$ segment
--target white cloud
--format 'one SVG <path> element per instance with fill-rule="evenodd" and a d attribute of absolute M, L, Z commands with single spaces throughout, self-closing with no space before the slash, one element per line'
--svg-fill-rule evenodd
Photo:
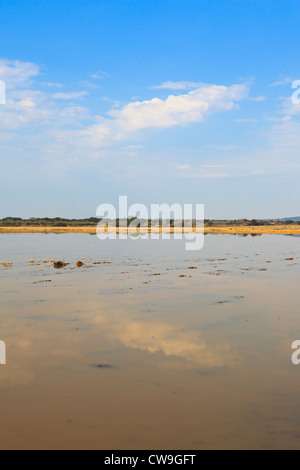
<path fill-rule="evenodd" d="M 36 77 L 39 73 L 39 68 L 36 64 L 14 61 L 0 60 L 0 69 L 3 79 L 9 84 L 6 102 L 6 106 L 0 106 L 0 125 L 1 129 L 16 131 L 26 126 L 26 134 L 23 135 L 25 139 L 37 141 L 39 137 L 43 140 L 43 133 L 42 128 L 49 129 L 53 126 L 77 126 L 81 124 L 79 120 L 90 118 L 88 111 L 78 106 L 74 106 L 66 105 L 63 99 L 68 100 L 79 98 L 87 92 L 81 92 L 73 94 L 61 94 L 51 95 L 43 91 L 32 89 L 32 78 Z M 59 84 L 49 84 L 51 88 Z M 60 105 L 59 99 L 64 103 Z M 39 132 L 36 131 L 38 125 Z M 53 97 L 56 97 L 55 102 Z"/>
<path fill-rule="evenodd" d="M 233 109 L 235 102 L 239 101 L 246 97 L 248 93 L 248 88 L 243 85 L 235 85 L 228 87 L 213 85 L 205 85 L 203 87 L 184 95 L 175 96 L 171 95 L 165 100 L 155 98 L 149 101 L 129 103 L 120 110 L 113 110 L 109 113 L 117 122 L 120 128 L 130 131 L 149 128 L 166 128 L 185 125 L 190 123 L 202 121 L 207 114 L 220 111 L 227 111 Z"/>
<path fill-rule="evenodd" d="M 271 87 L 285 85 L 292 83 L 293 80 L 291 79 L 292 78 L 286 77 L 282 79 L 281 79 L 270 84 L 269 86 L 273 86 Z"/>
<path fill-rule="evenodd" d="M 213 169 L 218 168 L 224 168 L 224 165 L 214 164 L 207 164 L 202 166 L 204 167 L 202 168 L 215 168 Z"/>
<path fill-rule="evenodd" d="M 267 100 L 267 97 L 265 96 L 260 96 L 256 97 L 249 97 L 249 100 L 253 102 L 263 102 Z"/>
<path fill-rule="evenodd" d="M 34 63 L 28 62 L 12 61 L 8 60 L 0 59 L 0 79 L 6 83 L 7 90 L 23 87 L 27 87 L 31 85 L 32 78 L 37 76 L 40 72 L 40 67 Z"/>
<path fill-rule="evenodd" d="M 236 109 L 241 100 L 248 99 L 250 84 L 228 86 L 205 85 L 194 82 L 166 82 L 160 89 L 193 90 L 178 94 L 174 93 L 163 99 L 156 97 L 150 100 L 137 100 L 127 103 L 109 103 L 110 112 L 106 115 L 91 116 L 88 109 L 78 105 L 77 100 L 87 95 L 87 91 L 56 93 L 61 85 L 47 82 L 33 88 L 33 80 L 40 74 L 40 67 L 36 64 L 14 61 L 0 60 L 0 78 L 9 84 L 6 105 L 0 107 L 1 151 L 2 165 L 6 167 L 9 158 L 22 159 L 41 159 L 63 166 L 77 165 L 85 168 L 103 164 L 102 170 L 107 172 L 124 176 L 126 170 L 130 178 L 132 171 L 138 171 L 139 175 L 148 174 L 155 158 L 146 147 L 140 147 L 140 134 L 150 130 L 182 127 L 201 122 L 211 114 Z M 276 118 L 266 118 L 270 123 L 268 132 L 266 121 L 263 129 L 258 129 L 265 141 L 252 151 L 230 145 L 218 145 L 218 139 L 212 149 L 206 148 L 199 153 L 199 157 L 186 151 L 182 159 L 182 150 L 175 148 L 170 153 L 170 158 L 166 158 L 166 149 L 161 150 L 160 170 L 169 174 L 170 170 L 184 178 L 220 178 L 246 176 L 261 174 L 297 174 L 300 170 L 299 157 L 300 139 L 300 127 L 292 118 L 300 113 L 300 107 L 292 104 L 291 97 L 283 99 L 281 114 Z M 235 122 L 256 123 L 257 119 L 236 119 Z M 135 163 L 128 163 L 131 156 L 140 158 L 138 168 L 134 166 L 137 159 L 132 159 Z M 153 171 L 157 171 L 158 165 L 154 164 Z M 148 156 L 145 164 L 141 161 Z M 177 157 L 174 161 L 174 155 L 177 151 Z"/>
<path fill-rule="evenodd" d="M 287 97 L 283 99 L 282 104 L 282 113 L 286 115 L 292 116 L 300 114 L 300 104 L 297 104 L 293 103 L 292 96 L 293 90 L 291 90 L 292 92 L 290 97 Z"/>
<path fill-rule="evenodd" d="M 231 176 L 230 172 L 227 173 L 223 172 L 208 171 L 203 168 L 199 169 L 193 169 L 192 171 L 184 173 L 184 177 L 189 178 L 193 178 L 202 179 L 202 178 L 206 179 L 210 179 L 227 178 Z"/>
<path fill-rule="evenodd" d="M 77 83 L 81 86 L 80 87 L 87 89 L 94 90 L 98 88 L 98 85 L 87 80 L 82 80 Z"/>
<path fill-rule="evenodd" d="M 88 95 L 88 92 L 84 91 L 79 91 L 81 92 L 70 92 L 66 93 L 60 92 L 57 93 L 52 95 L 52 98 L 56 100 L 70 100 L 83 98 L 83 97 Z"/>
<path fill-rule="evenodd" d="M 258 121 L 257 119 L 253 118 L 243 118 L 239 119 L 235 119 L 234 122 L 241 123 L 257 123 Z"/>
<path fill-rule="evenodd" d="M 109 76 L 106 72 L 102 71 L 99 71 L 97 72 L 93 74 L 92 74 L 91 78 L 95 79 L 99 79 L 101 80 L 105 78 L 108 78 Z"/>
<path fill-rule="evenodd" d="M 185 170 L 190 169 L 190 165 L 188 164 L 185 164 L 181 165 L 177 165 L 176 168 L 180 170 Z"/>
<path fill-rule="evenodd" d="M 275 148 L 279 148 L 288 150 L 293 149 L 297 152 L 297 158 L 299 162 L 300 135 L 300 122 L 287 121 L 274 126 L 268 135 L 274 147 Z"/>
<path fill-rule="evenodd" d="M 108 160 L 114 154 L 119 162 L 129 157 L 145 154 L 148 150 L 139 145 L 140 132 L 144 131 L 188 126 L 193 123 L 200 123 L 211 114 L 236 109 L 240 101 L 247 98 L 249 93 L 249 85 L 233 85 L 228 87 L 215 85 L 203 85 L 190 92 L 182 93 L 177 96 L 170 94 L 165 100 L 157 97 L 150 100 L 138 100 L 124 104 L 118 103 L 119 109 L 115 108 L 115 103 L 110 104 L 110 110 L 107 115 L 91 116 L 88 109 L 78 105 L 75 101 L 89 94 L 85 91 L 63 92 L 54 88 L 61 88 L 59 83 L 44 82 L 32 90 L 32 79 L 38 76 L 40 68 L 36 64 L 16 62 L 0 61 L 3 70 L 3 63 L 5 63 L 5 77 L 11 77 L 11 87 L 8 93 L 6 106 L 0 106 L 0 129 L 5 138 L 0 143 L 2 156 L 22 154 L 22 158 L 34 158 L 39 156 L 48 161 L 55 161 L 62 165 L 76 164 L 81 165 L 93 165 L 101 159 Z M 212 166 L 197 169 L 198 176 L 215 178 L 227 176 L 227 170 Z M 176 171 L 192 178 L 193 168 L 180 160 Z M 193 82 L 187 82 L 186 87 L 191 87 Z M 13 138 L 8 137 L 10 131 Z M 141 165 L 140 172 L 144 171 Z M 41 86 L 47 86 L 46 90 Z"/>
<path fill-rule="evenodd" d="M 143 146 L 141 145 L 128 145 L 125 147 L 123 147 L 127 150 L 139 150 L 143 149 Z"/>
<path fill-rule="evenodd" d="M 168 81 L 158 85 L 150 87 L 152 89 L 158 89 L 179 90 L 190 90 L 202 87 L 204 84 L 201 82 L 181 81 L 174 82 L 170 81 Z"/>
<path fill-rule="evenodd" d="M 291 121 L 291 116 L 287 115 L 286 116 L 280 117 L 270 117 L 266 116 L 265 119 L 266 121 L 271 122 L 275 122 L 279 123 L 282 122 L 282 123 Z"/>
<path fill-rule="evenodd" d="M 37 107 L 36 101 L 30 97 L 28 97 L 18 101 L 8 100 L 4 111 L 0 110 L 0 123 L 1 127 L 10 130 L 16 130 L 28 125 L 29 124 L 38 124 L 40 125 L 42 121 L 49 118 L 49 111 Z"/>
<path fill-rule="evenodd" d="M 42 82 L 42 85 L 50 88 L 63 88 L 64 86 L 63 84 L 57 83 L 48 82 L 44 82 L 43 84 Z"/>
<path fill-rule="evenodd" d="M 246 98 L 249 92 L 248 86 L 244 85 L 234 85 L 229 87 L 213 85 L 206 85 L 187 94 L 177 96 L 171 95 L 165 100 L 157 98 L 145 101 L 137 101 L 126 105 L 120 109 L 112 109 L 108 114 L 111 118 L 98 118 L 99 123 L 89 128 L 86 132 L 100 145 L 103 140 L 108 138 L 112 139 L 121 140 L 128 137 L 129 134 L 139 131 L 149 129 L 162 129 L 171 128 L 177 126 L 184 126 L 203 121 L 206 116 L 213 113 L 232 110 L 236 105 L 236 103 Z"/>

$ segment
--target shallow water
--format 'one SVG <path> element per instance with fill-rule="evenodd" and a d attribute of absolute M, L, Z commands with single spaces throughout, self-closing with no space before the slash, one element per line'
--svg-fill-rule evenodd
<path fill-rule="evenodd" d="M 296 449 L 300 447 L 300 424 L 299 405 L 300 366 L 291 364 L 292 342 L 300 337 L 299 297 L 300 237 L 266 235 L 260 236 L 206 235 L 204 249 L 195 253 L 184 251 L 184 240 L 120 240 L 100 241 L 94 236 L 76 234 L 26 235 L 0 235 L 0 268 L 1 290 L 0 313 L 0 339 L 6 343 L 7 364 L 0 367 L 0 449 L 7 449 L 171 449 Z M 55 270 L 50 262 L 52 258 L 70 263 L 65 269 Z M 85 263 L 80 269 L 74 266 L 79 259 Z"/>

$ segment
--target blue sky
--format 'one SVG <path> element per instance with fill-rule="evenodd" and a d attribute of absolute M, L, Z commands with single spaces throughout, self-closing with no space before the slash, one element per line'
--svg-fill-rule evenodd
<path fill-rule="evenodd" d="M 97 206 L 103 203 L 117 204 L 119 195 L 127 195 L 130 203 L 204 203 L 207 218 L 261 218 L 299 215 L 300 139 L 300 106 L 292 102 L 292 81 L 300 80 L 299 53 L 300 4 L 298 0 L 215 0 L 165 0 L 144 2 L 132 0 L 30 0 L 0 0 L 0 79 L 7 84 L 6 105 L 0 105 L 0 180 L 1 194 L 0 217 L 11 216 L 87 217 L 95 215 Z"/>

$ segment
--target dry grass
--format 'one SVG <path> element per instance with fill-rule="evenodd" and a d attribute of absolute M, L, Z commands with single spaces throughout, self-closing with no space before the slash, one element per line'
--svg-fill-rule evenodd
<path fill-rule="evenodd" d="M 300 234 L 300 225 L 278 226 L 274 225 L 275 226 L 249 226 L 205 227 L 205 233 L 216 233 L 246 234 L 286 234 L 291 235 L 296 234 Z M 86 226 L 88 227 L 0 227 L 0 233 L 5 234 L 36 233 L 54 233 L 58 234 L 69 233 L 77 233 L 96 234 L 96 227 Z M 152 228 L 152 233 L 183 233 L 185 230 L 178 227 L 169 229 L 165 227 L 161 228 L 155 227 L 157 228 Z M 124 227 L 116 228 L 116 233 L 134 233 L 136 229 L 128 229 Z M 140 233 L 151 233 L 151 230 L 146 227 L 140 229 Z M 185 233 L 191 232 L 191 229 L 186 229 Z M 109 229 L 109 233 L 113 233 L 114 229 Z"/>

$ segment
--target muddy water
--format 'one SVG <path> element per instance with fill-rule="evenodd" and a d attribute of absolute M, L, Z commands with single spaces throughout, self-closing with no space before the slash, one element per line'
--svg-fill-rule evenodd
<path fill-rule="evenodd" d="M 0 449 L 83 449 L 87 448 L 106 449 L 279 449 L 300 447 L 300 367 L 291 363 L 291 343 L 300 337 L 299 295 L 300 263 L 300 238 L 288 236 L 243 237 L 228 235 L 207 235 L 203 251 L 185 252 L 184 241 L 172 240 L 99 241 L 95 236 L 74 234 L 54 235 L 0 235 L 0 276 L 1 282 L 0 319 L 0 339 L 6 343 L 7 364 L 0 367 Z M 51 258 L 69 263 L 64 269 L 54 270 Z M 78 259 L 85 264 L 79 268 L 75 267 Z"/>

